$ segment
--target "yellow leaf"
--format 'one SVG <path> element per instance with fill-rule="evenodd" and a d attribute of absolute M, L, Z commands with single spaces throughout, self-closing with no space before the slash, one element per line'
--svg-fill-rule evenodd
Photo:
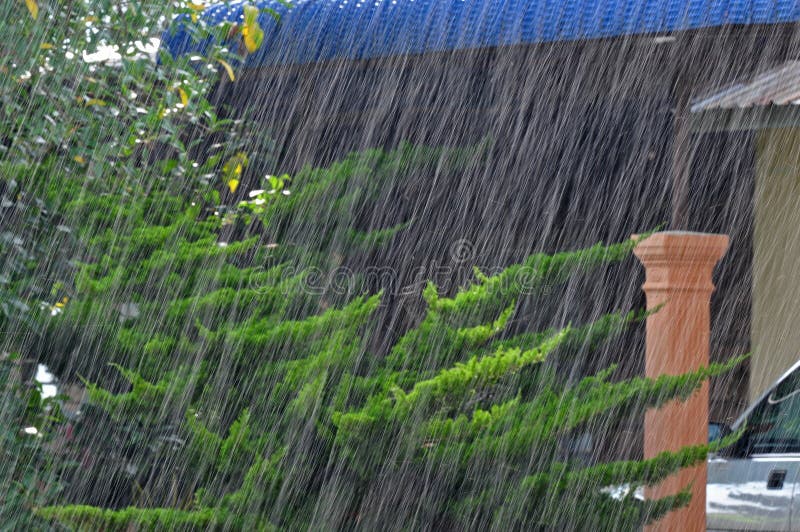
<path fill-rule="evenodd" d="M 64 304 L 68 303 L 69 301 L 69 297 L 66 296 L 62 298 L 61 302 Z"/>
<path fill-rule="evenodd" d="M 200 19 L 198 13 L 199 13 L 205 10 L 207 6 L 202 4 L 189 3 L 188 7 L 192 9 L 193 11 L 190 16 L 191 16 L 192 22 L 196 22 Z"/>
<path fill-rule="evenodd" d="M 253 6 L 245 6 L 243 10 L 244 12 L 244 26 L 242 29 L 242 33 L 247 50 L 251 53 L 256 51 L 262 44 L 264 36 L 264 32 L 258 23 L 257 16 L 259 11 L 257 7 Z"/>
<path fill-rule="evenodd" d="M 244 31 L 248 29 L 246 27 L 243 31 L 243 33 L 245 46 L 250 53 L 256 52 L 261 45 L 263 41 L 264 33 L 260 28 L 252 29 L 248 31 Z"/>
<path fill-rule="evenodd" d="M 38 10 L 39 12 L 38 5 L 36 1 L 37 0 L 25 0 L 26 5 L 33 19 L 36 20 L 38 17 Z"/>
<path fill-rule="evenodd" d="M 86 163 L 86 162 L 85 158 L 79 155 L 77 155 L 73 157 L 74 161 L 82 165 Z"/>
<path fill-rule="evenodd" d="M 52 44 L 48 43 L 44 43 L 40 44 L 40 50 L 46 50 L 53 49 L 54 47 Z"/>
<path fill-rule="evenodd" d="M 248 158 L 246 152 L 239 152 L 233 156 L 223 165 L 222 174 L 223 181 L 229 184 L 233 181 L 235 181 L 238 187 L 239 179 L 248 163 Z"/>
<path fill-rule="evenodd" d="M 85 104 L 87 106 L 97 105 L 98 106 L 106 106 L 107 104 L 104 100 L 95 98 L 94 98 L 87 100 Z"/>
<path fill-rule="evenodd" d="M 227 184 L 231 192 L 231 193 L 235 193 L 236 189 L 237 189 L 239 184 L 239 180 L 237 179 L 230 179 Z"/>
<path fill-rule="evenodd" d="M 182 103 L 185 108 L 188 103 L 189 98 L 188 95 L 184 89 L 179 87 L 178 90 L 179 95 Z"/>
<path fill-rule="evenodd" d="M 235 81 L 235 78 L 233 70 L 230 64 L 225 61 L 221 59 L 216 60 L 224 67 L 231 81 Z"/>

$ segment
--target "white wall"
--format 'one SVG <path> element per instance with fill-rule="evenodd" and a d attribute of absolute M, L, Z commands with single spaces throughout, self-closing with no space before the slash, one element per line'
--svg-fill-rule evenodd
<path fill-rule="evenodd" d="M 752 355 L 749 393 L 751 401 L 800 358 L 800 128 L 765 129 L 758 133 L 757 147 L 755 195 L 755 221 L 753 271 Z"/>

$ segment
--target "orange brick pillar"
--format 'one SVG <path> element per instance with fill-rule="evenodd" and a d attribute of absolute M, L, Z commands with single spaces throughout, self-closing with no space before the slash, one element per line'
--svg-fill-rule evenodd
<path fill-rule="evenodd" d="M 634 253 L 645 266 L 646 280 L 643 286 L 647 299 L 647 309 L 664 306 L 648 317 L 646 325 L 646 375 L 653 378 L 663 374 L 682 374 L 709 364 L 710 314 L 710 296 L 714 289 L 712 278 L 713 268 L 728 248 L 728 236 L 677 231 L 654 233 L 636 246 Z M 708 436 L 708 383 L 684 402 L 673 401 L 658 409 L 651 409 L 645 415 L 644 440 L 644 456 L 649 459 L 666 450 L 677 450 L 684 446 L 706 443 Z M 649 532 L 660 531 L 705 531 L 706 486 L 707 469 L 704 463 L 698 466 L 682 470 L 657 486 L 646 489 L 645 494 L 648 499 L 674 494 L 691 484 L 693 492 L 690 506 L 671 513 L 645 528 Z"/>

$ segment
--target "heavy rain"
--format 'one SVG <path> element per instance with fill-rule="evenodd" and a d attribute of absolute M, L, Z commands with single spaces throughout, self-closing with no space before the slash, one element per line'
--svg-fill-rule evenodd
<path fill-rule="evenodd" d="M 0 250 L 0 530 L 799 530 L 800 446 L 800 326 L 800 5 L 794 0 L 325 0 L 192 1 L 6 0 L 0 7 Z"/>

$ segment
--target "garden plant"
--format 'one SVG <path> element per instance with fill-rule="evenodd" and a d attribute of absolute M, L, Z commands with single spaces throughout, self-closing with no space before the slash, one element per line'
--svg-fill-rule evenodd
<path fill-rule="evenodd" d="M 705 460 L 708 446 L 688 448 L 647 460 L 577 460 L 568 450 L 576 434 L 606 426 L 688 394 L 739 360 L 680 376 L 620 378 L 614 365 L 579 379 L 559 373 L 557 361 L 585 355 L 643 319 L 644 313 L 626 310 L 589 322 L 522 334 L 509 326 L 522 299 L 548 298 L 548 288 L 630 256 L 635 240 L 552 254 L 540 253 L 487 274 L 476 268 L 465 285 L 444 288 L 431 281 L 415 294 L 425 302 L 421 316 L 390 339 L 378 314 L 390 296 L 358 266 L 421 220 L 410 218 L 382 227 L 360 227 L 352 218 L 406 176 L 445 166 L 455 173 L 481 157 L 482 146 L 451 148 L 406 145 L 358 152 L 321 169 L 309 166 L 291 175 L 263 169 L 273 162 L 269 139 L 247 116 L 213 104 L 216 91 L 235 81 L 242 58 L 260 47 L 264 34 L 252 9 L 241 24 L 207 28 L 197 14 L 204 6 L 188 3 L 27 0 L 3 4 L 0 95 L 3 99 L 0 153 L 3 357 L 0 377 L 3 460 L 0 469 L 1 526 L 91 530 L 174 529 L 442 528 L 447 529 L 632 529 L 688 502 L 688 491 L 655 502 L 636 499 L 635 488 L 654 484 L 681 468 Z M 148 41 L 179 14 L 198 40 L 212 39 L 204 56 L 170 57 Z M 67 397 L 45 398 L 29 373 L 30 364 L 44 364 L 63 381 L 86 389 L 85 400 L 70 411 Z"/>

